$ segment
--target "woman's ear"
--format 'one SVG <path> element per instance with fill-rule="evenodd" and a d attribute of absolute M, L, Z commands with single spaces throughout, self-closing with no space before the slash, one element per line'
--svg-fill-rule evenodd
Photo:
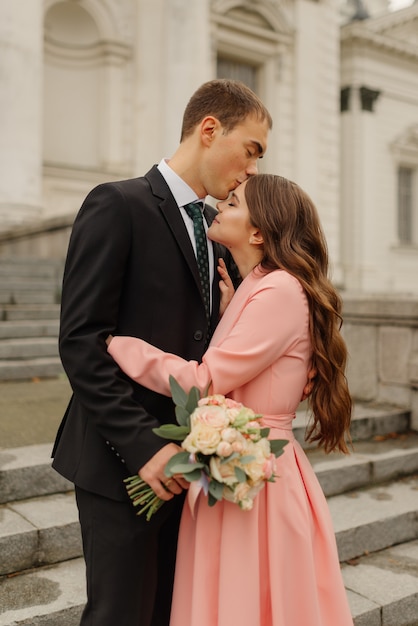
<path fill-rule="evenodd" d="M 260 231 L 256 229 L 250 234 L 249 243 L 253 245 L 261 245 L 265 242 Z"/>

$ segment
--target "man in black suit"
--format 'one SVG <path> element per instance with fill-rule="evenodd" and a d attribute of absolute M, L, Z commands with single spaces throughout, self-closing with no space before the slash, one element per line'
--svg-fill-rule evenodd
<path fill-rule="evenodd" d="M 219 278 L 216 270 L 219 258 L 228 254 L 216 244 L 208 243 L 212 286 L 209 325 L 197 268 L 192 221 L 183 207 L 209 195 L 224 199 L 238 184 L 257 171 L 257 159 L 263 156 L 272 122 L 268 111 L 253 92 L 237 81 L 216 80 L 203 84 L 190 99 L 184 114 L 180 144 L 170 161 L 163 160 L 143 177 L 100 185 L 88 194 L 73 225 L 64 275 L 61 312 L 60 355 L 74 392 L 54 442 L 53 467 L 75 484 L 86 564 L 88 600 L 81 621 L 81 626 L 168 626 L 178 527 L 186 482 L 181 477 L 167 483 L 163 467 L 179 447 L 154 435 L 152 429 L 162 423 L 174 422 L 173 402 L 134 383 L 124 375 L 107 352 L 105 341 L 109 334 L 138 336 L 167 351 L 199 362 L 219 316 Z M 126 494 L 123 478 L 138 473 L 166 503 L 149 522 L 138 516 Z M 203 216 L 209 224 L 217 212 L 206 205 Z"/>

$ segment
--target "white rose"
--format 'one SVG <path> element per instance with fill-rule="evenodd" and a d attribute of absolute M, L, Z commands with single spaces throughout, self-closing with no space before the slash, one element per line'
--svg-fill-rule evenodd
<path fill-rule="evenodd" d="M 221 406 L 204 405 L 196 408 L 191 417 L 192 424 L 202 423 L 213 428 L 221 430 L 228 426 L 230 422 L 225 410 Z"/>
<path fill-rule="evenodd" d="M 186 450 L 192 453 L 196 453 L 200 452 L 205 455 L 209 455 L 215 453 L 218 446 L 221 440 L 221 436 L 219 431 L 202 423 L 196 423 L 189 434 L 183 442 L 182 447 Z"/>

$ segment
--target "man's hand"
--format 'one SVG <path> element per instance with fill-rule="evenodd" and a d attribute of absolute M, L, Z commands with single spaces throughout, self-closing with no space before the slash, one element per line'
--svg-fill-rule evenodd
<path fill-rule="evenodd" d="M 219 282 L 219 286 L 221 295 L 220 304 L 220 308 L 219 313 L 221 318 L 230 302 L 235 292 L 233 284 L 226 267 L 224 260 L 220 258 L 218 263 L 219 263 L 217 268 L 218 272 L 221 277 L 221 281 Z"/>
<path fill-rule="evenodd" d="M 308 373 L 308 379 L 306 384 L 303 390 L 301 401 L 303 401 L 310 396 L 314 387 L 315 382 L 315 378 L 317 374 L 317 369 L 315 368 L 311 368 Z"/>
<path fill-rule="evenodd" d="M 139 476 L 150 486 L 158 497 L 166 501 L 172 499 L 174 495 L 180 494 L 183 489 L 188 489 L 190 483 L 184 479 L 180 474 L 169 478 L 164 474 L 164 469 L 170 458 L 182 450 L 180 447 L 173 443 L 169 443 L 158 451 L 138 472 Z"/>

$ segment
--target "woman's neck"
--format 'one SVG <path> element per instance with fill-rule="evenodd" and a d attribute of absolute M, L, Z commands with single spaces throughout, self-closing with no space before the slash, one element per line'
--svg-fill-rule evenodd
<path fill-rule="evenodd" d="M 244 255 L 237 251 L 231 252 L 235 263 L 237 265 L 240 275 L 243 279 L 261 262 L 263 254 L 261 250 L 255 249 L 251 249 L 250 255 L 247 250 Z"/>

